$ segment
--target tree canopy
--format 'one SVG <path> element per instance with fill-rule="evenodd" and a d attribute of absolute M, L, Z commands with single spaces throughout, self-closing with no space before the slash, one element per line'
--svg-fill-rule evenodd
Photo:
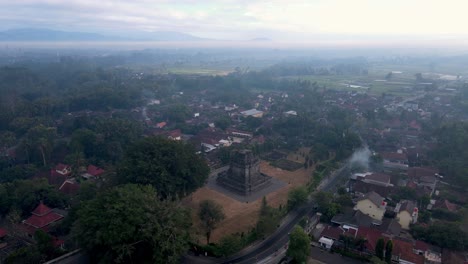
<path fill-rule="evenodd" d="M 310 239 L 308 235 L 307 235 L 301 227 L 297 226 L 293 229 L 293 230 L 290 235 L 289 246 L 286 254 L 291 257 L 297 262 L 295 263 L 306 263 L 307 257 L 309 256 L 310 252 Z"/>
<path fill-rule="evenodd" d="M 209 172 L 209 168 L 201 157 L 195 154 L 194 150 L 190 145 L 180 142 L 168 140 L 156 137 L 150 137 L 139 141 L 130 146 L 118 168 L 118 174 L 119 182 L 124 184 L 127 183 L 150 184 L 154 186 L 163 197 L 174 196 L 184 196 L 202 186 L 207 178 Z"/>
<path fill-rule="evenodd" d="M 288 193 L 288 200 L 287 202 L 288 210 L 291 210 L 296 208 L 302 205 L 306 202 L 308 197 L 308 193 L 306 187 L 303 186 L 295 188 Z"/>
<path fill-rule="evenodd" d="M 207 244 L 209 244 L 211 233 L 216 227 L 218 223 L 222 221 L 225 217 L 222 206 L 212 200 L 205 200 L 200 203 L 200 207 L 198 213 L 200 219 L 203 227 L 206 233 Z"/>
<path fill-rule="evenodd" d="M 131 184 L 115 187 L 98 195 L 96 198 L 84 203 L 77 213 L 77 220 L 72 228 L 72 232 L 81 246 L 88 251 L 93 259 L 106 262 L 130 263 L 178 263 L 181 254 L 186 250 L 189 239 L 189 230 L 191 225 L 189 212 L 181 208 L 174 202 L 165 200 L 161 201 L 155 189 L 151 185 L 146 186 Z"/>

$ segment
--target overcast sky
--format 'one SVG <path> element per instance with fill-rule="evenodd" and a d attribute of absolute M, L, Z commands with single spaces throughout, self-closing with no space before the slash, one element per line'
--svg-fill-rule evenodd
<path fill-rule="evenodd" d="M 277 40 L 289 39 L 298 41 L 312 39 L 318 35 L 331 38 L 343 37 L 376 38 L 402 36 L 414 38 L 426 37 L 451 38 L 464 37 L 468 35 L 468 0 L 311 0 L 307 1 L 287 0 L 280 1 L 248 0 L 220 0 L 216 1 L 198 0 L 15 0 L 0 0 L 0 29 L 40 27 L 72 31 L 124 34 L 133 31 L 177 31 L 208 38 L 237 40 L 261 37 L 267 37 Z"/>

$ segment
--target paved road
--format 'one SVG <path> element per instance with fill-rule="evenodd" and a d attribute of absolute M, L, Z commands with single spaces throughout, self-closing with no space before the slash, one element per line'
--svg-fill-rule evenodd
<path fill-rule="evenodd" d="M 314 201 L 310 200 L 307 204 L 296 211 L 289 214 L 280 227 L 270 236 L 265 240 L 258 244 L 240 252 L 226 259 L 219 259 L 202 257 L 188 256 L 185 257 L 185 263 L 224 263 L 222 264 L 235 263 L 243 264 L 250 263 L 267 263 L 263 261 L 277 254 L 284 254 L 284 250 L 289 240 L 289 233 L 300 220 L 303 216 L 313 214 Z M 340 179 L 346 176 L 348 172 L 346 166 L 336 171 L 317 188 L 321 190 L 329 191 L 335 188 Z M 69 260 L 64 260 L 58 263 L 81 263 L 87 263 L 88 260 L 82 254 L 78 254 Z M 72 262 L 75 260 L 80 260 L 77 262 Z M 351 264 L 356 262 L 347 262 Z M 348 263 L 346 262 L 338 262 L 341 263 Z"/>
<path fill-rule="evenodd" d="M 256 247 L 252 247 L 249 251 L 241 251 L 240 253 L 222 261 L 223 264 L 232 263 L 255 263 L 268 257 L 275 254 L 280 249 L 285 247 L 289 240 L 289 234 L 293 228 L 300 220 L 303 216 L 313 214 L 314 201 L 310 200 L 307 205 L 303 206 L 297 211 L 292 213 L 287 221 L 283 225 L 279 227 L 277 231 Z M 323 183 L 319 185 L 318 189 L 321 190 L 329 191 L 337 187 L 336 185 L 340 180 L 348 176 L 348 166 L 344 164 L 344 166 L 330 175 Z"/>

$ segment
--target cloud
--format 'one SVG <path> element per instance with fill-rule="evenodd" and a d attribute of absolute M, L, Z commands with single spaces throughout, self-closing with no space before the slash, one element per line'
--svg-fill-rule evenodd
<path fill-rule="evenodd" d="M 286 34 L 299 38 L 321 34 L 374 35 L 468 35 L 468 17 L 464 14 L 468 4 L 465 0 L 352 0 L 318 0 L 308 1 L 290 0 L 286 1 L 272 0 L 222 0 L 218 1 L 198 0 L 131 0 L 66 0 L 0 0 L 0 18 L 2 22 L 1 29 L 16 27 L 51 27 L 56 29 L 97 32 L 157 31 L 161 30 L 194 33 L 208 37 L 225 37 L 238 38 L 253 37 L 263 34 L 277 35 Z"/>

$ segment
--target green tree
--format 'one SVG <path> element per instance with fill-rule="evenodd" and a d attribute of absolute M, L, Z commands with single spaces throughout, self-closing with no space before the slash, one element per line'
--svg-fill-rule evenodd
<path fill-rule="evenodd" d="M 191 218 L 189 212 L 173 202 L 166 200 L 161 201 L 152 185 L 143 186 L 131 184 L 115 187 L 99 194 L 96 198 L 84 203 L 77 213 L 77 219 L 72 228 L 72 233 L 81 247 L 87 250 L 93 261 L 121 263 L 139 263 L 151 261 L 153 263 L 178 263 L 180 257 L 187 248 L 190 234 Z"/>
<path fill-rule="evenodd" d="M 375 264 L 386 264 L 388 263 L 384 261 L 375 256 L 374 256 L 370 259 L 370 263 Z"/>
<path fill-rule="evenodd" d="M 301 227 L 297 226 L 296 225 L 290 235 L 290 237 L 289 244 L 286 255 L 292 257 L 296 262 L 297 263 L 306 263 L 307 259 L 310 253 L 310 239 L 309 237 L 304 231 Z"/>
<path fill-rule="evenodd" d="M 384 252 L 385 242 L 383 238 L 379 238 L 377 241 L 375 249 L 375 253 L 378 258 L 382 260 L 384 259 Z"/>
<path fill-rule="evenodd" d="M 314 199 L 317 205 L 318 210 L 323 213 L 324 212 L 326 211 L 329 206 L 332 202 L 332 194 L 327 192 L 319 191 L 314 195 Z"/>
<path fill-rule="evenodd" d="M 388 240 L 385 247 L 385 261 L 390 264 L 392 259 L 393 246 L 393 242 L 390 240 Z"/>
<path fill-rule="evenodd" d="M 35 231 L 34 238 L 37 244 L 36 245 L 38 251 L 42 254 L 45 259 L 49 259 L 55 256 L 55 251 L 56 251 L 53 244 L 52 236 L 48 234 L 42 230 Z"/>
<path fill-rule="evenodd" d="M 218 204 L 212 200 L 205 200 L 200 203 L 200 207 L 198 213 L 199 218 L 205 231 L 207 242 L 209 244 L 210 237 L 213 230 L 217 227 L 218 223 L 222 221 L 225 217 L 222 206 Z"/>
<path fill-rule="evenodd" d="M 215 120 L 215 124 L 217 128 L 218 127 L 223 130 L 226 130 L 231 124 L 231 119 L 227 117 L 222 117 Z"/>
<path fill-rule="evenodd" d="M 189 145 L 182 142 L 173 141 L 156 137 L 149 137 L 135 143 L 129 147 L 124 158 L 118 166 L 118 182 L 123 183 L 152 184 L 163 197 L 173 196 L 184 196 L 192 192 L 203 185 L 208 176 L 209 168 L 203 158 L 195 154 L 195 150 Z"/>
<path fill-rule="evenodd" d="M 56 138 L 56 127 L 47 127 L 41 124 L 41 125 L 36 126 L 29 129 L 26 136 L 28 141 L 32 146 L 36 146 L 39 151 L 42 158 L 43 166 L 47 166 L 47 160 L 50 155 L 51 150 L 52 151 L 54 139 Z"/>
<path fill-rule="evenodd" d="M 287 204 L 288 210 L 291 210 L 296 208 L 302 205 L 307 201 L 308 195 L 307 189 L 305 186 L 301 186 L 293 189 L 288 193 L 288 199 Z"/>
<path fill-rule="evenodd" d="M 219 254 L 223 256 L 228 256 L 242 249 L 243 245 L 242 237 L 236 234 L 231 234 L 233 235 L 229 235 L 222 238 L 221 239 L 219 243 Z"/>
<path fill-rule="evenodd" d="M 280 211 L 271 207 L 267 204 L 266 197 L 263 197 L 261 206 L 260 211 L 259 219 L 256 226 L 256 230 L 258 235 L 261 236 L 265 236 L 274 232 L 279 224 L 281 217 Z"/>

